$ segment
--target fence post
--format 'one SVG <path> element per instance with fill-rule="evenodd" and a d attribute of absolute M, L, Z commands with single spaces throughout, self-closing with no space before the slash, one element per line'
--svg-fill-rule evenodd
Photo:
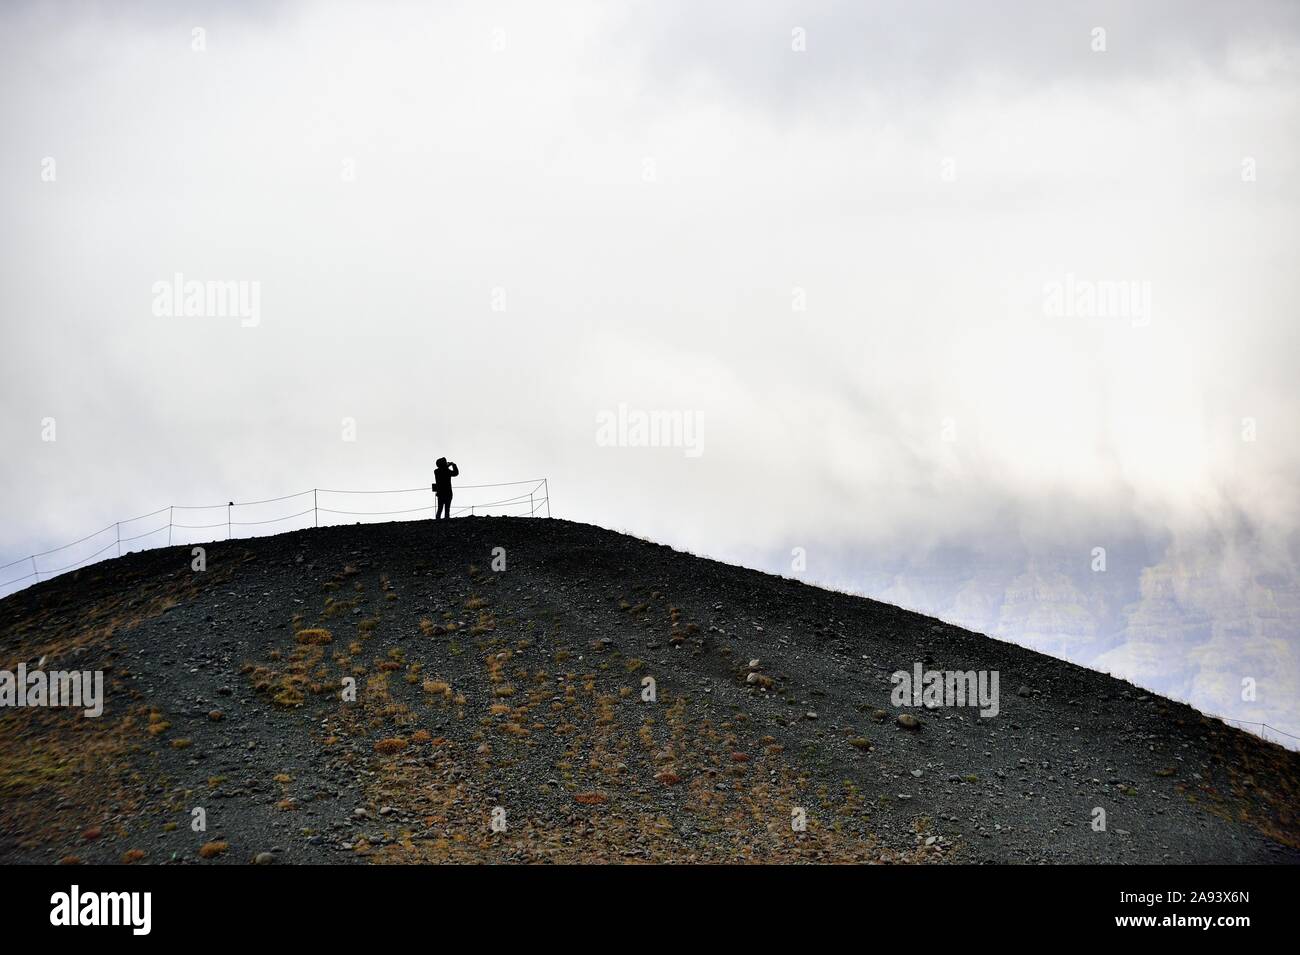
<path fill-rule="evenodd" d="M 116 522 L 115 526 L 117 549 L 117 555 L 120 559 L 122 555 L 120 533 L 120 522 Z"/>
<path fill-rule="evenodd" d="M 547 513 L 547 517 L 551 518 L 551 513 L 549 501 L 549 488 L 548 479 L 544 478 L 543 483 Z"/>
<path fill-rule="evenodd" d="M 170 547 L 172 544 L 172 536 L 173 514 L 174 506 L 169 505 L 169 522 L 168 529 L 169 533 L 168 544 Z"/>
<path fill-rule="evenodd" d="M 227 540 L 229 541 L 231 538 L 231 514 L 233 506 L 233 502 L 228 502 L 228 535 Z"/>
<path fill-rule="evenodd" d="M 313 488 L 313 503 L 314 525 L 317 529 L 319 527 L 318 516 L 317 489 Z"/>
<path fill-rule="evenodd" d="M 39 573 L 39 569 L 36 562 L 34 554 L 30 559 L 31 559 L 34 572 L 38 583 L 40 580 Z"/>
<path fill-rule="evenodd" d="M 534 493 L 535 489 L 530 489 L 530 516 L 535 516 Z"/>

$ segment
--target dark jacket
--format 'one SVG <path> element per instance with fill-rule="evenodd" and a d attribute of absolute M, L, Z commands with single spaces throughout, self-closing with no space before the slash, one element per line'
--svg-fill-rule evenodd
<path fill-rule="evenodd" d="M 438 497 L 450 497 L 452 493 L 451 478 L 459 476 L 459 470 L 455 462 L 448 462 L 448 466 L 436 468 L 434 475 L 435 479 L 433 487 Z"/>

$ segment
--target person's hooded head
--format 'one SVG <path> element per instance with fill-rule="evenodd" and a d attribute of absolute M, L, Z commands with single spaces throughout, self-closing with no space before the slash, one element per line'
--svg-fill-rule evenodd
<path fill-rule="evenodd" d="M 445 468 L 447 464 L 447 460 L 445 457 L 441 457 L 435 462 L 439 468 Z"/>

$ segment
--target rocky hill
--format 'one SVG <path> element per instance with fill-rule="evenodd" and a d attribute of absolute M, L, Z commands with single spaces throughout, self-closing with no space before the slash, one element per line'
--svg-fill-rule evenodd
<path fill-rule="evenodd" d="M 98 719 L 67 708 L 0 709 L 0 862 L 279 863 L 518 861 L 1212 862 L 1293 862 L 1300 859 L 1300 756 L 1096 672 L 890 606 L 711 561 L 599 528 L 557 520 L 471 517 L 452 521 L 335 527 L 207 546 L 201 571 L 188 545 L 132 554 L 39 584 L 0 601 L 0 669 L 103 670 L 105 707 Z M 996 717 L 969 706 L 894 706 L 890 675 L 923 670 L 998 672 L 1000 695 Z"/>

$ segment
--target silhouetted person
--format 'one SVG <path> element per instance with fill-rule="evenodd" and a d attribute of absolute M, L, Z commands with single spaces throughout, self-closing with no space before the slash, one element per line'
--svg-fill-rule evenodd
<path fill-rule="evenodd" d="M 455 462 L 449 462 L 445 457 L 437 459 L 433 487 L 437 500 L 435 519 L 449 518 L 453 493 L 452 492 L 451 478 L 459 476 L 459 470 Z"/>

